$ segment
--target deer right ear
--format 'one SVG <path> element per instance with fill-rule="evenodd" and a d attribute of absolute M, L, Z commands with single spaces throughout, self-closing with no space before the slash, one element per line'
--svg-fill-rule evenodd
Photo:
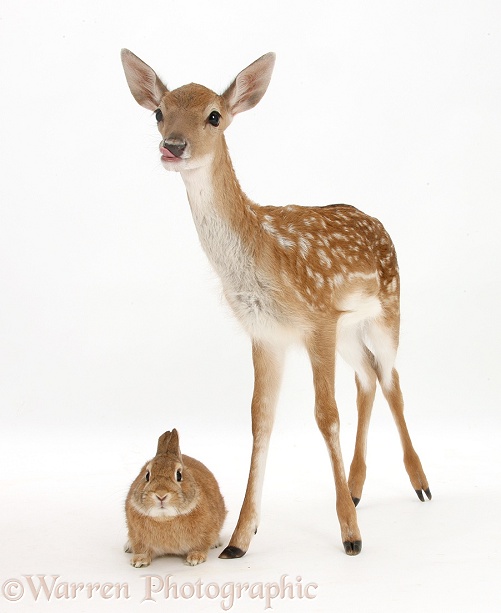
<path fill-rule="evenodd" d="M 154 71 L 134 54 L 127 49 L 122 49 L 121 56 L 123 66 L 128 85 L 133 96 L 139 104 L 149 110 L 154 111 L 158 108 L 163 94 L 168 91 L 164 84 L 160 80 Z"/>

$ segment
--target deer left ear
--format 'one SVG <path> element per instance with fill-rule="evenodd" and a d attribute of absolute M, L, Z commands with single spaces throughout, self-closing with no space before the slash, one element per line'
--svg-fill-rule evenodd
<path fill-rule="evenodd" d="M 274 53 L 269 53 L 264 55 L 239 73 L 228 89 L 224 92 L 223 96 L 228 106 L 229 111 L 232 116 L 252 108 L 259 102 L 267 90 L 272 74 L 276 57 Z"/>

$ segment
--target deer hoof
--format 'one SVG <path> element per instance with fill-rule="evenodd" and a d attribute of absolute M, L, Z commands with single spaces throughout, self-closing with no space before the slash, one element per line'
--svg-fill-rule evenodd
<path fill-rule="evenodd" d="M 227 546 L 221 553 L 219 556 L 220 559 L 233 559 L 240 558 L 244 556 L 246 552 L 239 548 L 234 546 Z"/>
<path fill-rule="evenodd" d="M 423 494 L 423 490 L 418 489 L 420 490 L 415 490 L 418 497 L 422 502 L 426 502 L 425 501 Z M 429 501 L 430 500 L 432 499 L 432 495 L 430 489 L 428 488 L 427 487 L 424 491 Z"/>
<path fill-rule="evenodd" d="M 347 541 L 343 542 L 346 554 L 352 556 L 358 555 L 361 551 L 362 547 L 362 543 L 361 539 L 356 541 Z"/>

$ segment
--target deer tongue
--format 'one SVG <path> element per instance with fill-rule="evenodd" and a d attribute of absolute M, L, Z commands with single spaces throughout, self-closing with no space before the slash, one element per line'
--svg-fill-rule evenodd
<path fill-rule="evenodd" d="M 161 146 L 160 148 L 160 152 L 161 152 L 163 158 L 172 159 L 178 159 L 171 151 L 166 148 Z"/>

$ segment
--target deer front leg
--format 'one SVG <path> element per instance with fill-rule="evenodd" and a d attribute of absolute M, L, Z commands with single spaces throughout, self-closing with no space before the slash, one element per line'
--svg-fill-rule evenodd
<path fill-rule="evenodd" d="M 322 334 L 317 334 L 309 342 L 308 349 L 312 365 L 315 391 L 315 414 L 316 420 L 327 446 L 333 470 L 336 493 L 336 508 L 341 530 L 342 540 L 346 554 L 354 556 L 360 553 L 362 546 L 361 534 L 358 527 L 355 506 L 347 483 L 342 456 L 339 437 L 339 415 L 334 396 L 335 346 L 335 333 L 332 329 Z"/>
<path fill-rule="evenodd" d="M 250 469 L 246 491 L 238 522 L 228 545 L 222 552 L 219 557 L 224 559 L 241 558 L 247 551 L 253 535 L 257 532 L 262 492 L 269 442 L 273 426 L 276 406 L 282 373 L 284 352 L 282 348 L 277 348 L 254 340 L 253 345 L 253 359 L 255 379 L 253 396 L 251 409 L 252 413 L 252 424 L 253 444 Z"/>

